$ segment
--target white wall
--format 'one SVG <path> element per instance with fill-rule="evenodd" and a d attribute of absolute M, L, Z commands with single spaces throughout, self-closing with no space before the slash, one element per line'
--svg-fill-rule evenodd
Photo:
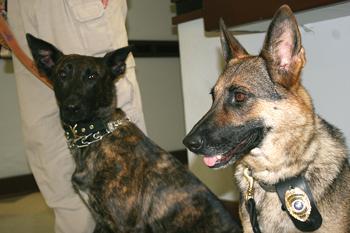
<path fill-rule="evenodd" d="M 170 151 L 184 149 L 182 142 L 185 132 L 182 93 L 179 58 L 136 58 L 136 72 L 141 91 L 144 112 L 148 136 L 166 150 Z"/>
<path fill-rule="evenodd" d="M 175 14 L 172 10 L 170 0 L 127 0 L 128 6 L 127 26 L 129 39 L 156 40 L 177 40 L 177 36 L 175 33 L 173 25 L 172 27 L 171 19 Z"/>
<path fill-rule="evenodd" d="M 347 138 L 348 146 L 350 141 L 350 111 L 349 107 L 350 91 L 350 78 L 348 74 L 350 47 L 350 16 L 303 25 L 307 30 L 301 29 L 303 44 L 306 51 L 307 63 L 303 73 L 303 83 L 313 96 L 316 111 L 327 120 L 341 129 Z M 222 69 L 221 49 L 218 37 L 206 37 L 203 28 L 203 20 L 199 19 L 179 25 L 179 36 L 181 56 L 181 68 L 183 87 L 185 111 L 186 132 L 188 132 L 210 107 L 211 101 L 209 91 L 214 84 Z M 230 199 L 237 199 L 238 194 L 233 184 L 232 168 L 217 171 L 213 171 L 205 167 L 198 157 L 190 153 L 190 169 L 202 180 L 220 197 Z M 251 54 L 257 54 L 260 50 L 264 37 L 264 33 L 250 34 L 237 36 L 238 40 L 242 43 Z"/>
<path fill-rule="evenodd" d="M 136 58 L 136 68 L 137 76 L 140 86 L 148 135 L 152 139 L 163 148 L 167 150 L 176 150 L 183 149 L 182 139 L 185 135 L 184 117 L 182 95 L 179 58 Z M 127 0 L 129 8 L 127 22 L 128 35 L 130 40 L 168 40 L 177 41 L 177 36 L 171 22 L 171 18 L 175 15 L 173 14 L 170 1 L 158 0 L 149 0 L 145 1 L 137 0 Z"/>

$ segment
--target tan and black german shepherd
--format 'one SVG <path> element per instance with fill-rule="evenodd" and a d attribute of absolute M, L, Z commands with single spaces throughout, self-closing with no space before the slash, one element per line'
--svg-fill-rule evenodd
<path fill-rule="evenodd" d="M 256 205 L 257 222 L 262 233 L 286 233 L 303 232 L 302 228 L 297 228 L 291 215 L 295 211 L 306 215 L 306 219 L 300 220 L 301 224 L 310 223 L 310 218 L 317 209 L 322 218 L 314 229 L 303 228 L 309 231 L 328 233 L 341 233 L 350 232 L 350 171 L 347 159 L 348 153 L 342 133 L 315 113 L 311 98 L 301 83 L 300 75 L 306 60 L 296 19 L 288 6 L 282 6 L 276 13 L 269 27 L 261 52 L 258 56 L 251 56 L 227 30 L 223 22 L 221 22 L 221 40 L 226 66 L 212 90 L 213 102 L 211 108 L 184 139 L 184 144 L 193 152 L 204 156 L 204 163 L 211 168 L 220 168 L 231 164 L 235 164 L 235 175 L 241 192 L 240 215 L 245 232 L 253 232 L 244 196 L 249 186 L 243 172 L 249 169 L 248 178 L 253 176 L 253 195 Z M 302 194 L 298 194 L 293 184 L 287 184 L 286 189 L 295 193 L 286 191 L 282 200 L 276 192 L 277 185 L 296 177 L 301 177 L 308 187 L 301 188 Z M 289 197 L 302 198 L 289 200 Z M 287 206 L 287 202 L 293 206 Z"/>

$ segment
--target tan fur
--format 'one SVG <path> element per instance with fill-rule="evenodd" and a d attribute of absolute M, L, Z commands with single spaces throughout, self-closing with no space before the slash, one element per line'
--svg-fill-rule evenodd
<path fill-rule="evenodd" d="M 262 145 L 261 149 L 263 154 L 258 156 L 250 155 L 244 158 L 237 166 L 235 175 L 240 188 L 243 192 L 247 189 L 247 184 L 242 174 L 245 167 L 250 167 L 255 180 L 259 182 L 270 183 L 275 183 L 277 180 L 299 174 L 302 170 L 307 169 L 305 177 L 309 180 L 311 175 L 317 175 L 319 179 L 317 183 L 309 183 L 318 208 L 323 218 L 323 223 L 321 227 L 317 232 L 323 233 L 334 232 L 350 232 L 349 223 L 349 185 L 350 178 L 348 170 L 345 179 L 345 189 L 336 188 L 334 196 L 325 195 L 326 190 L 338 176 L 342 163 L 346 162 L 346 151 L 342 146 L 328 135 L 324 131 L 319 124 L 320 119 L 316 118 L 314 131 L 310 130 L 309 134 L 315 133 L 314 139 L 303 155 L 297 150 L 302 146 L 294 147 L 284 150 L 289 156 L 283 156 L 283 151 L 275 149 L 280 147 Z M 282 211 L 280 202 L 276 193 L 265 192 L 256 181 L 254 198 L 260 211 L 259 221 L 262 232 L 291 232 L 300 232 L 293 225 L 286 213 Z M 244 232 L 252 232 L 248 216 L 243 203 L 240 208 Z M 287 143 L 289 132 L 284 135 L 275 136 L 281 138 L 276 145 L 291 145 Z M 306 141 L 296 141 L 301 144 L 308 142 Z M 312 156 L 317 149 L 317 157 Z M 295 157 L 290 156 L 295 152 Z M 318 174 L 311 174 L 315 172 L 316 170 Z"/>

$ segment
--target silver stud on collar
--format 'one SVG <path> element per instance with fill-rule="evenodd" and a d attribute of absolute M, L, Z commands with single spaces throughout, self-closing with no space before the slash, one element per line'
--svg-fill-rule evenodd
<path fill-rule="evenodd" d="M 105 128 L 104 130 L 100 130 L 96 132 L 81 136 L 77 135 L 77 129 L 76 131 L 77 125 L 70 127 L 72 131 L 74 134 L 72 138 L 70 136 L 68 132 L 66 132 L 66 136 L 68 145 L 70 149 L 87 147 L 91 144 L 100 140 L 105 136 L 111 133 L 117 129 L 118 127 L 124 123 L 129 121 L 129 119 L 120 119 L 122 120 L 113 121 L 106 123 Z M 81 128 L 80 130 L 82 133 L 87 132 L 87 128 Z M 88 126 L 90 130 L 94 129 L 96 127 L 92 124 Z"/>

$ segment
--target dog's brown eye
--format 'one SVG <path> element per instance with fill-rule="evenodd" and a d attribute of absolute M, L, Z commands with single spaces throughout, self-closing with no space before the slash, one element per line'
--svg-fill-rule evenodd
<path fill-rule="evenodd" d="M 247 95 L 245 93 L 239 92 L 235 92 L 234 94 L 234 98 L 235 102 L 243 102 L 247 99 Z"/>

